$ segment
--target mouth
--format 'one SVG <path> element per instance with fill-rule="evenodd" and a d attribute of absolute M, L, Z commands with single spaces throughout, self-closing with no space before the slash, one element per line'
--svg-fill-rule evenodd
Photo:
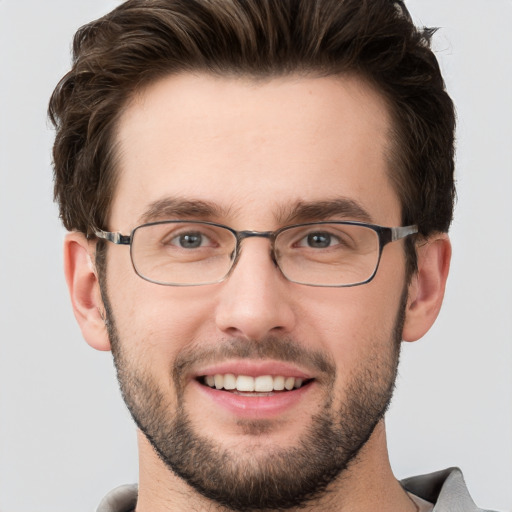
<path fill-rule="evenodd" d="M 222 411 L 227 412 L 227 416 L 218 416 L 230 421 L 244 419 L 255 420 L 284 418 L 302 408 L 314 407 L 313 394 L 318 387 L 317 376 L 312 369 L 305 368 L 298 364 L 275 360 L 260 360 L 236 359 L 216 363 L 198 370 L 192 377 L 194 385 L 190 389 L 199 391 L 193 403 L 198 404 L 197 398 L 202 400 L 200 408 L 202 412 L 214 409 L 216 415 Z"/>
<path fill-rule="evenodd" d="M 252 397 L 271 396 L 278 393 L 287 393 L 298 390 L 311 384 L 314 379 L 306 379 L 299 377 L 276 375 L 260 375 L 256 376 L 242 375 L 237 375 L 230 373 L 222 374 L 218 373 L 216 374 L 204 375 L 197 378 L 198 383 L 210 388 L 231 393 L 235 395 Z"/>

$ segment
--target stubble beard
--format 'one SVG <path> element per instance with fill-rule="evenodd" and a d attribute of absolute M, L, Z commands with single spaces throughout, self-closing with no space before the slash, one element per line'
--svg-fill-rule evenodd
<path fill-rule="evenodd" d="M 176 361 L 172 370 L 176 390 L 177 406 L 173 411 L 169 401 L 151 375 L 130 360 L 123 347 L 107 295 L 102 289 L 107 323 L 118 380 L 124 400 L 135 422 L 166 466 L 203 496 L 228 509 L 240 512 L 300 508 L 326 494 L 329 484 L 342 477 L 349 464 L 355 462 L 359 453 L 384 415 L 390 403 L 396 379 L 407 295 L 404 291 L 392 333 L 388 333 L 390 350 L 385 354 L 374 353 L 373 360 L 362 361 L 360 367 L 355 369 L 344 392 L 345 400 L 340 403 L 333 388 L 336 372 L 334 364 L 325 354 L 308 352 L 292 340 L 278 337 L 270 337 L 253 342 L 246 340 L 230 340 L 220 344 L 215 356 L 224 355 L 262 359 L 271 358 L 297 362 L 306 360 L 324 372 L 326 385 L 325 399 L 318 412 L 312 416 L 304 433 L 290 449 L 264 444 L 258 449 L 258 436 L 264 434 L 269 424 L 262 420 L 244 424 L 245 433 L 255 440 L 245 448 L 221 446 L 198 432 L 187 414 L 181 377 L 188 364 L 194 364 L 190 355 L 184 356 L 182 361 Z M 205 351 L 201 357 L 205 360 L 210 354 Z"/>

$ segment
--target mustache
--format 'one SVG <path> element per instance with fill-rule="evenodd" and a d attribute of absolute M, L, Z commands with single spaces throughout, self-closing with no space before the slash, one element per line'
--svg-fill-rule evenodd
<path fill-rule="evenodd" d="M 331 356 L 320 351 L 308 349 L 302 346 L 294 340 L 290 338 L 274 336 L 268 336 L 258 340 L 242 338 L 221 339 L 216 345 L 196 343 L 190 345 L 182 350 L 175 360 L 172 371 L 175 382 L 178 386 L 182 378 L 196 367 L 200 365 L 220 362 L 229 359 L 253 359 L 258 360 L 271 359 L 299 365 L 322 375 L 330 380 L 334 380 L 336 373 L 336 366 Z"/>

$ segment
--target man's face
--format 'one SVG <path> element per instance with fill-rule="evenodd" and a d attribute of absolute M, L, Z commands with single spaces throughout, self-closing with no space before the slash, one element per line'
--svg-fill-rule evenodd
<path fill-rule="evenodd" d="M 313 496 L 342 471 L 368 439 L 389 402 L 396 372 L 405 288 L 405 260 L 402 242 L 385 246 L 377 275 L 369 284 L 348 288 L 311 287 L 288 282 L 271 260 L 268 239 L 246 238 L 238 264 L 228 278 L 219 284 L 185 287 L 160 286 L 141 279 L 133 272 L 127 247 L 109 246 L 103 291 L 110 322 L 110 334 L 120 383 L 131 413 L 164 462 L 204 495 L 237 509 L 293 506 Z M 118 134 L 120 146 L 119 177 L 108 228 L 126 233 L 145 221 L 171 219 L 197 219 L 225 224 L 237 230 L 271 231 L 300 220 L 363 220 L 388 227 L 401 224 L 400 204 L 388 178 L 387 156 L 390 121 L 383 99 L 357 78 L 283 78 L 262 82 L 197 75 L 178 75 L 159 81 L 134 98 L 122 116 Z M 304 385 L 290 391 L 242 393 L 208 386 L 209 377 L 227 374 L 280 379 L 294 378 Z M 342 202 L 360 207 L 349 211 L 331 207 Z"/>

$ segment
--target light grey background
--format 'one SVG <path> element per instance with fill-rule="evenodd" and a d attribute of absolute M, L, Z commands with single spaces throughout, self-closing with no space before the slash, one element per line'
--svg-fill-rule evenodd
<path fill-rule="evenodd" d="M 45 119 L 47 102 L 53 87 L 68 68 L 71 37 L 79 26 L 113 8 L 115 1 L 25 0 L 0 0 L 0 247 L 0 510 L 4 512 L 91 512 L 101 496 L 112 486 L 137 480 L 135 431 L 118 393 L 109 353 L 95 352 L 84 343 L 74 320 L 63 279 L 61 249 L 64 231 L 60 226 L 52 197 L 50 149 L 53 135 Z M 512 512 L 512 226 L 512 57 L 512 0 L 411 0 L 407 3 L 418 24 L 441 27 L 434 40 L 449 89 L 457 105 L 459 118 L 457 170 L 459 199 L 452 231 L 454 254 L 444 309 L 435 327 L 421 342 L 405 345 L 398 387 L 388 421 L 391 459 L 398 478 L 458 464 L 464 471 L 475 500 L 482 506 Z"/>

